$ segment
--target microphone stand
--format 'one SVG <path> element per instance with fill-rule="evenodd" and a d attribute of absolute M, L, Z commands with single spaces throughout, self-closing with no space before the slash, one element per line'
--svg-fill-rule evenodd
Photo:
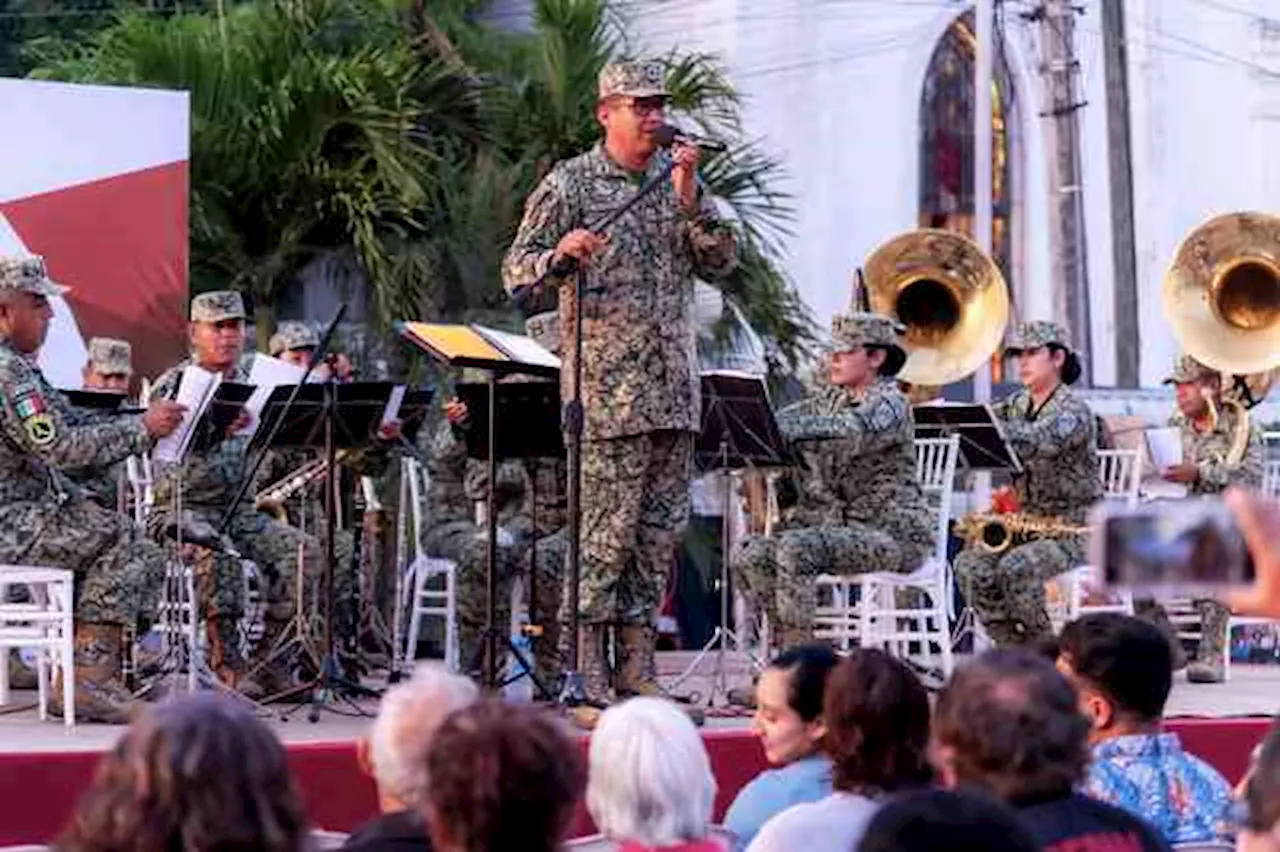
<path fill-rule="evenodd" d="M 567 452 L 567 546 L 566 569 L 568 589 L 568 658 L 558 705 L 572 707 L 588 703 L 579 660 L 579 605 L 582 441 L 585 413 L 581 390 L 583 370 L 582 359 L 582 333 L 584 285 L 582 272 L 575 258 L 565 257 L 550 264 L 546 272 L 532 284 L 513 290 L 512 298 L 519 306 L 538 294 L 552 279 L 573 275 L 574 320 L 571 331 L 573 359 L 571 394 L 563 403 L 562 420 Z M 675 167 L 674 161 L 669 161 L 659 173 L 645 182 L 627 201 L 589 226 L 588 230 L 599 232 L 613 224 L 669 179 Z"/>

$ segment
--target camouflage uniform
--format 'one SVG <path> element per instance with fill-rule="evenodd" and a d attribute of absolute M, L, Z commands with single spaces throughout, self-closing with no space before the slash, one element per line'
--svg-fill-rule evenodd
<path fill-rule="evenodd" d="M 1257 490 L 1261 486 L 1265 462 L 1263 436 L 1255 423 L 1248 426 L 1245 455 L 1237 462 L 1227 460 L 1227 456 L 1240 425 L 1241 412 L 1238 408 L 1215 403 L 1219 414 L 1216 424 L 1208 431 L 1202 431 L 1179 411 L 1168 423 L 1181 431 L 1184 462 L 1197 465 L 1199 476 L 1187 489 L 1192 496 L 1219 495 L 1231 486 Z M 1225 681 L 1224 653 L 1229 637 L 1230 610 L 1214 599 L 1198 599 L 1193 602 L 1201 618 L 1201 639 L 1195 662 L 1188 667 L 1187 679 L 1196 683 L 1217 683 Z M 1188 356 L 1183 356 L 1176 364 L 1165 384 L 1196 383 L 1217 377 L 1217 372 Z M 1169 621 L 1161 606 L 1150 599 L 1135 601 L 1135 607 L 1141 615 L 1163 626 Z"/>
<path fill-rule="evenodd" d="M 1080 373 L 1078 357 L 1072 352 L 1065 329 L 1050 322 L 1031 322 L 1020 325 L 1006 351 L 1010 353 L 1052 345 L 1068 351 L 1062 382 L 1037 410 L 1028 391 L 1014 393 L 993 407 L 1009 442 L 1024 468 L 1016 483 L 1022 513 L 1050 517 L 1072 524 L 1083 524 L 1093 503 L 1101 497 L 1096 440 L 1096 419 L 1086 403 L 1067 388 Z M 1053 634 L 1045 603 L 1045 584 L 1052 578 L 1083 563 L 1085 543 L 1083 535 L 1037 540 L 1017 545 L 999 554 L 991 554 L 971 544 L 956 557 L 955 570 L 964 592 L 991 638 L 999 645 L 1033 643 Z"/>
<path fill-rule="evenodd" d="M 578 307 L 582 309 L 582 398 L 585 408 L 582 460 L 582 568 L 579 615 L 588 623 L 583 641 L 590 665 L 603 664 L 603 653 L 587 647 L 601 644 L 610 621 L 651 631 L 678 538 L 688 518 L 693 435 L 700 428 L 700 394 L 694 318 L 694 278 L 722 278 L 737 264 L 734 232 L 719 222 L 708 198 L 692 214 L 685 211 L 668 181 L 637 204 L 610 229 L 607 246 L 582 269 L 584 305 L 575 305 L 571 289 L 561 290 L 560 328 L 571 328 Z M 529 197 L 521 226 L 503 264 L 504 284 L 509 291 L 532 284 L 551 267 L 558 241 L 573 229 L 589 227 L 633 196 L 640 181 L 658 176 L 664 165 L 662 156 L 654 157 L 643 174 L 631 173 L 611 160 L 602 142 L 588 152 L 556 165 Z M 667 97 L 660 63 L 609 64 L 600 73 L 598 97 Z M 571 397 L 575 355 L 566 345 L 561 379 L 564 396 Z M 601 678 L 588 672 L 597 693 Z"/>
<path fill-rule="evenodd" d="M 88 469 L 72 475 L 72 479 L 83 488 L 103 507 L 114 510 L 120 510 L 124 507 L 123 490 L 125 486 L 126 466 L 123 460 L 105 467 Z M 127 341 L 108 338 L 94 337 L 88 343 L 88 364 L 97 373 L 104 376 L 117 375 L 132 375 L 131 346 Z M 93 412 L 81 412 L 86 421 L 97 420 L 99 415 Z M 97 390 L 86 386 L 85 390 Z"/>
<path fill-rule="evenodd" d="M 81 719 L 115 722 L 128 721 L 122 707 L 128 695 L 118 678 L 123 652 L 123 628 L 141 617 L 153 617 L 164 564 L 163 556 L 153 544 L 139 537 L 129 520 L 96 504 L 68 479 L 66 473 L 111 464 L 128 456 L 148 452 L 152 442 L 139 416 L 122 416 L 90 424 L 82 421 L 45 379 L 32 358 L 0 340 L 0 541 L 0 564 L 52 566 L 71 570 L 75 576 L 75 652 L 76 710 Z M 0 289 L 48 297 L 62 294 L 66 290 L 50 281 L 40 258 L 0 258 Z"/>
<path fill-rule="evenodd" d="M 903 573 L 917 569 L 933 549 L 936 537 L 933 514 L 919 485 L 915 469 L 914 428 L 910 406 L 891 378 L 882 375 L 858 394 L 845 388 L 827 385 L 778 413 L 780 431 L 804 458 L 807 469 L 796 474 L 794 503 L 785 510 L 779 530 L 772 536 L 749 536 L 740 544 L 732 560 L 734 576 L 754 609 L 765 612 L 784 645 L 790 646 L 810 639 L 816 598 L 815 577 L 822 572 L 847 575 L 877 572 Z M 888 318 L 871 314 L 839 315 L 833 322 L 833 341 L 840 352 L 868 346 L 885 347 L 889 352 L 887 372 L 897 372 L 903 361 L 896 324 Z"/>
<path fill-rule="evenodd" d="M 204 451 L 192 450 L 180 465 L 156 465 L 155 503 L 147 527 L 158 540 L 166 541 L 168 529 L 180 520 L 173 516 L 174 498 L 180 494 L 182 511 L 181 528 L 207 536 L 217 530 L 229 505 L 246 474 L 247 437 L 225 437 Z M 303 575 L 311 585 L 321 578 L 321 550 L 316 538 L 258 512 L 249 494 L 238 506 L 225 533 L 241 554 L 256 563 L 266 579 L 266 631 L 261 647 L 266 652 L 282 634 L 296 610 L 296 589 L 299 548 L 303 555 Z M 233 628 L 244 613 L 244 574 L 239 558 L 218 552 L 212 559 L 201 560 L 196 576 L 198 597 L 219 646 L 232 655 L 227 664 L 236 669 L 241 661 L 234 659 L 236 641 Z M 222 291 L 201 294 L 192 299 L 191 316 L 193 322 L 216 322 L 244 317 L 243 303 L 238 292 Z M 152 387 L 152 399 L 167 398 L 176 392 L 183 369 L 192 364 L 190 358 L 165 372 Z M 246 382 L 249 376 L 249 359 L 243 359 L 224 377 L 229 381 Z M 266 672 L 273 685 L 284 685 L 288 679 L 280 666 Z"/>

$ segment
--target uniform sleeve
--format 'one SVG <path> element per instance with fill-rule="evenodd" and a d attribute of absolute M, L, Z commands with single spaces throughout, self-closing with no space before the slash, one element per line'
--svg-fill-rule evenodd
<path fill-rule="evenodd" d="M 123 416 L 87 425 L 73 425 L 63 416 L 60 403 L 50 399 L 38 376 L 15 358 L 8 358 L 0 366 L 0 387 L 4 396 L 0 426 L 7 437 L 24 450 L 41 458 L 52 466 L 68 471 L 108 466 L 131 455 L 145 453 L 152 442 L 139 416 Z"/>
<path fill-rule="evenodd" d="M 1080 410 L 1079 406 L 1064 406 L 1032 421 L 1016 418 L 1002 420 L 1005 436 L 1020 459 L 1027 460 L 1037 458 L 1047 459 L 1056 457 L 1067 451 L 1076 449 L 1093 441 L 1093 412 Z"/>
<path fill-rule="evenodd" d="M 783 413 L 779 415 L 779 427 L 785 437 L 794 442 L 826 440 L 840 440 L 842 453 L 857 455 L 879 451 L 901 441 L 904 433 L 911 430 L 910 410 L 905 398 L 899 394 L 878 394 L 861 404 L 828 414 Z"/>
<path fill-rule="evenodd" d="M 705 197 L 701 200 L 698 213 L 691 217 L 687 217 L 682 227 L 682 234 L 685 247 L 690 255 L 696 276 L 704 280 L 716 280 L 728 276 L 738 264 L 737 241 L 733 228 L 719 219 L 712 201 Z"/>
<path fill-rule="evenodd" d="M 1221 455 L 1216 453 L 1208 458 L 1198 461 L 1197 465 L 1201 489 L 1213 491 L 1222 491 L 1232 486 L 1250 489 L 1260 488 L 1263 480 L 1265 463 L 1264 441 L 1261 434 L 1256 427 L 1251 424 L 1244 457 L 1237 463 L 1231 464 L 1225 459 L 1226 447 Z"/>
<path fill-rule="evenodd" d="M 502 267 L 503 287 L 510 293 L 521 287 L 532 285 L 542 277 L 550 266 L 556 246 L 561 238 L 577 225 L 577 216 L 562 169 L 558 168 L 547 175 L 526 200 L 524 215 L 515 238 L 504 259 Z"/>
<path fill-rule="evenodd" d="M 394 454 L 394 444 L 390 442 L 376 439 L 369 444 L 344 458 L 343 465 L 353 472 L 357 476 L 377 477 L 383 475 L 389 467 Z"/>

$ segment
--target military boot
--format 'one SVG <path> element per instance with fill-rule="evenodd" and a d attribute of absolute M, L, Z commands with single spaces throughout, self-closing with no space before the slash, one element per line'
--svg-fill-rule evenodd
<path fill-rule="evenodd" d="M 691 705 L 689 697 L 673 695 L 664 690 L 657 681 L 656 670 L 656 653 L 657 631 L 649 625 L 622 625 L 619 630 L 619 662 L 614 683 L 615 693 L 620 700 L 640 696 L 665 698 L 680 704 L 696 725 L 701 725 L 705 720 L 705 714 L 701 709 Z"/>
<path fill-rule="evenodd" d="M 606 651 L 609 625 L 604 623 L 585 623 L 580 625 L 578 633 L 578 668 L 586 698 L 586 703 L 569 708 L 569 718 L 576 725 L 585 730 L 593 730 L 604 708 L 610 704 L 609 666 Z"/>
<path fill-rule="evenodd" d="M 1159 629 L 1169 643 L 1174 671 L 1178 671 L 1187 667 L 1188 661 L 1185 649 L 1175 627 L 1169 618 L 1166 609 L 1155 601 L 1150 599 L 1135 601 L 1135 615 L 1149 622 Z"/>
<path fill-rule="evenodd" d="M 133 710 L 137 705 L 120 679 L 123 656 L 123 630 L 122 626 L 93 623 L 76 623 L 74 638 L 74 710 L 77 720 L 115 724 L 129 724 Z M 67 674 L 59 669 L 50 700 L 50 712 L 59 717 L 63 715 L 62 692 L 62 679 Z"/>
<path fill-rule="evenodd" d="M 8 656 L 8 680 L 10 688 L 28 690 L 38 688 L 38 680 L 36 672 L 22 661 L 20 653 L 17 649 L 11 649 Z"/>
<path fill-rule="evenodd" d="M 254 680 L 246 676 L 247 665 L 240 648 L 238 625 L 236 619 L 228 616 L 218 616 L 209 619 L 206 624 L 209 650 L 208 662 L 210 668 L 219 681 L 229 688 L 234 689 L 251 700 L 260 700 L 265 694 L 260 685 Z"/>
<path fill-rule="evenodd" d="M 1224 683 L 1226 678 L 1225 658 L 1230 616 L 1229 610 L 1219 602 L 1211 600 L 1200 600 L 1195 603 L 1201 618 L 1201 636 L 1195 661 L 1187 666 L 1187 678 L 1189 683 Z"/>

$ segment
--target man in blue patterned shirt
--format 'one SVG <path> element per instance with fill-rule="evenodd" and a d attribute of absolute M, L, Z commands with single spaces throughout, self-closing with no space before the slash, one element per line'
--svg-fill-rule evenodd
<path fill-rule="evenodd" d="M 1155 826 L 1171 844 L 1215 841 L 1228 833 L 1227 814 L 1232 792 L 1226 779 L 1209 764 L 1185 752 L 1177 735 L 1160 731 L 1160 723 L 1172 684 L 1172 653 L 1165 635 L 1147 621 L 1116 613 L 1097 613 L 1080 618 L 1065 627 L 1059 641 L 1058 669 L 1076 686 L 1082 711 L 1091 722 L 1090 744 L 1093 757 L 1082 790 L 1089 795 L 1129 811 Z"/>

